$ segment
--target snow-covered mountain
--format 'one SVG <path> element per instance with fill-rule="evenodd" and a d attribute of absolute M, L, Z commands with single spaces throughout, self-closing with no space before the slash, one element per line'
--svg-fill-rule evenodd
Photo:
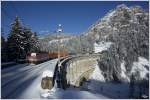
<path fill-rule="evenodd" d="M 62 32 L 64 33 L 60 33 L 52 32 L 54 33 L 42 34 L 44 35 L 40 35 L 37 37 L 41 40 L 49 41 L 58 39 L 71 38 L 75 36 L 73 33 L 66 33 Z"/>
<path fill-rule="evenodd" d="M 140 57 L 141 58 L 148 61 L 149 57 L 149 51 L 148 53 L 149 47 L 149 32 L 148 34 L 149 24 L 148 22 L 149 18 L 149 13 L 145 11 L 145 10 L 138 6 L 128 7 L 123 4 L 118 6 L 114 9 L 108 12 L 104 17 L 100 19 L 95 23 L 85 32 L 79 36 L 70 35 L 66 34 L 59 34 L 59 38 L 58 40 L 57 34 L 50 34 L 45 36 L 41 38 L 42 44 L 41 48 L 48 51 L 57 49 L 58 41 L 61 43 L 68 52 L 77 53 L 83 53 L 95 51 L 95 53 L 102 52 L 103 52 L 103 56 L 101 58 L 98 65 L 99 65 L 107 81 L 108 80 L 123 80 L 126 78 L 129 82 L 129 79 L 132 74 L 133 70 L 133 66 L 136 66 L 134 62 L 139 62 Z M 143 65 L 141 66 L 147 66 L 147 64 Z M 149 71 L 148 67 L 146 70 Z"/>
<path fill-rule="evenodd" d="M 100 19 L 89 28 L 83 35 L 89 37 L 94 40 L 97 45 L 101 45 L 100 50 L 101 48 L 100 53 L 104 48 L 103 56 L 99 58 L 101 59 L 98 64 L 104 75 L 106 80 L 116 80 L 129 81 L 131 76 L 133 75 L 136 77 L 137 73 L 140 73 L 139 77 L 141 80 L 149 76 L 149 66 L 148 62 L 149 58 L 149 22 L 148 24 L 149 18 L 149 13 L 145 11 L 145 10 L 138 6 L 131 7 L 127 7 L 127 6 L 123 4 L 118 6 L 114 9 L 109 12 L 101 19 Z M 100 44 L 103 42 L 103 44 L 112 43 L 109 48 L 106 48 L 106 46 Z M 141 62 L 143 61 L 147 63 L 145 63 Z"/>
<path fill-rule="evenodd" d="M 72 37 L 66 37 L 68 38 L 55 39 L 49 41 L 49 44 L 56 43 L 63 43 L 64 44 L 70 40 L 74 38 Z"/>
<path fill-rule="evenodd" d="M 54 51 L 58 49 L 58 44 L 60 45 L 59 48 L 64 51 L 64 50 L 68 52 L 69 53 L 77 53 L 77 48 L 79 48 L 80 44 L 80 42 L 78 37 L 79 36 L 72 33 L 58 33 L 60 34 L 56 33 L 50 33 L 52 34 L 42 35 L 44 36 L 39 36 L 40 43 L 40 47 L 41 51 Z"/>

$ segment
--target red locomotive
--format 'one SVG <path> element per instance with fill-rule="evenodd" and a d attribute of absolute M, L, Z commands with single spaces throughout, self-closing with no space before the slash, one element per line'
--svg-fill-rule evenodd
<path fill-rule="evenodd" d="M 35 64 L 45 61 L 49 59 L 49 57 L 48 53 L 29 53 L 26 58 L 29 63 L 35 63 Z"/>
<path fill-rule="evenodd" d="M 58 52 L 56 51 L 51 51 L 53 52 L 50 52 L 46 53 L 48 52 L 35 53 L 35 52 L 27 54 L 26 60 L 27 58 L 28 63 L 32 63 L 37 64 L 45 61 L 51 59 L 57 58 L 58 56 Z M 60 51 L 59 53 L 60 57 L 63 57 L 68 56 L 68 53 L 65 51 Z"/>

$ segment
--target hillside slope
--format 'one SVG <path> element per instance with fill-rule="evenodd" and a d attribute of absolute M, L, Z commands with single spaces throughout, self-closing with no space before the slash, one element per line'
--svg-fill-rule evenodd
<path fill-rule="evenodd" d="M 96 43 L 101 44 L 101 42 L 112 42 L 112 44 L 109 49 L 105 52 L 103 52 L 103 56 L 99 62 L 99 66 L 102 71 L 103 71 L 103 75 L 105 76 L 106 80 L 123 80 L 124 82 L 124 78 L 122 76 L 122 69 L 121 65 L 124 66 L 126 71 L 124 76 L 130 78 L 131 75 L 140 72 L 140 70 L 136 71 L 132 71 L 132 67 L 136 65 L 135 64 L 134 62 L 140 62 L 140 58 L 138 57 L 141 57 L 148 62 L 149 56 L 149 22 L 148 24 L 149 18 L 149 13 L 145 11 L 141 7 L 137 6 L 131 7 L 130 8 L 123 4 L 118 6 L 113 10 L 112 10 L 108 13 L 101 19 L 100 19 L 87 30 L 88 31 L 84 33 L 84 35 L 92 38 Z M 148 71 L 150 70 L 145 67 L 146 66 L 150 66 L 146 64 L 142 67 Z M 143 78 L 142 75 L 141 78 Z"/>

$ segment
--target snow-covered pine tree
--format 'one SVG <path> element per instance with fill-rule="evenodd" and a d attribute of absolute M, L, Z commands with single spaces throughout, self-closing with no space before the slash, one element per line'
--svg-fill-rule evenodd
<path fill-rule="evenodd" d="M 20 58 L 21 58 L 22 54 L 22 53 L 24 49 L 22 46 L 22 41 L 25 37 L 23 35 L 22 31 L 22 27 L 20 23 L 19 17 L 16 17 L 14 21 L 11 25 L 11 30 L 8 36 L 8 40 L 7 38 L 8 42 L 7 40 L 8 46 L 8 53 L 9 51 L 8 55 L 10 60 L 16 60 Z"/>
<path fill-rule="evenodd" d="M 23 30 L 23 34 L 24 32 L 23 36 L 26 38 L 23 39 L 23 43 L 22 43 L 24 46 L 24 54 L 27 54 L 30 50 L 31 46 L 32 48 L 30 41 L 31 43 L 31 38 L 32 34 L 31 29 L 27 27 L 24 27 Z"/>
<path fill-rule="evenodd" d="M 35 52 L 38 51 L 38 39 L 36 33 L 33 33 L 30 28 L 26 27 L 23 27 L 20 23 L 19 17 L 16 17 L 14 23 L 11 24 L 12 28 L 11 27 L 11 31 L 8 37 L 8 46 L 9 56 L 10 60 L 25 59 L 27 53 L 31 52 Z"/>
<path fill-rule="evenodd" d="M 29 42 L 31 47 L 30 48 L 30 52 L 39 52 L 40 51 L 39 48 L 39 41 L 37 35 L 37 33 L 36 32 L 32 33 L 32 36 L 30 38 L 30 42 Z"/>

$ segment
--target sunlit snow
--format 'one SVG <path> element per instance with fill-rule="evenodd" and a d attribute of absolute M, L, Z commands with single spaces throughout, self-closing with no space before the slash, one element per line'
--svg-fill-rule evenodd
<path fill-rule="evenodd" d="M 112 42 L 103 42 L 103 41 L 99 43 L 94 43 L 94 52 L 97 53 L 101 52 L 105 50 L 106 50 L 111 46 Z"/>
<path fill-rule="evenodd" d="M 125 61 L 122 61 L 121 66 L 121 77 L 125 80 L 123 81 L 128 81 L 129 83 L 129 79 L 127 75 L 126 74 Z"/>
<path fill-rule="evenodd" d="M 45 70 L 43 73 L 42 77 L 53 77 L 53 72 L 49 70 Z"/>
<path fill-rule="evenodd" d="M 138 62 L 133 62 L 133 64 L 132 68 L 131 73 L 135 73 L 135 72 L 139 71 L 140 75 L 140 78 L 146 78 L 146 75 L 149 74 L 149 61 L 146 59 L 142 57 L 139 57 L 138 60 Z"/>
<path fill-rule="evenodd" d="M 104 75 L 103 77 L 102 72 L 99 67 L 97 63 L 95 66 L 95 69 L 90 77 L 90 79 L 92 79 L 104 82 L 105 80 Z"/>

